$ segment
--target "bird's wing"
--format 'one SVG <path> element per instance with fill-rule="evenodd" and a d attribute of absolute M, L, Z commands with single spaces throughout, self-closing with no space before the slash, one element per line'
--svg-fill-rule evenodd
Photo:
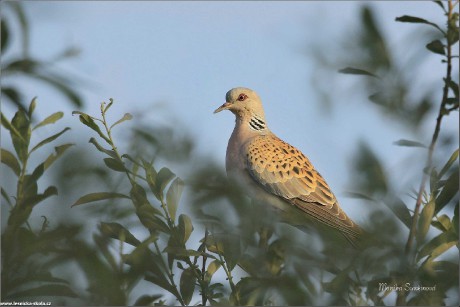
<path fill-rule="evenodd" d="M 247 164 L 247 169 L 253 179 L 262 186 L 268 192 L 277 195 L 321 222 L 340 231 L 348 238 L 358 237 L 360 232 L 359 228 L 345 213 L 340 207 L 334 195 L 326 182 L 314 168 L 306 156 L 302 154 L 299 150 L 271 134 L 269 135 L 259 136 L 250 141 L 245 147 L 245 151 Z"/>

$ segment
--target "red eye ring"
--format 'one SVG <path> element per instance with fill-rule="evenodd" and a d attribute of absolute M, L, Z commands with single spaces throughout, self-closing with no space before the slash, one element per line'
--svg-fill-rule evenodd
<path fill-rule="evenodd" d="M 240 94 L 238 97 L 238 101 L 244 101 L 247 97 L 248 96 L 244 94 Z"/>

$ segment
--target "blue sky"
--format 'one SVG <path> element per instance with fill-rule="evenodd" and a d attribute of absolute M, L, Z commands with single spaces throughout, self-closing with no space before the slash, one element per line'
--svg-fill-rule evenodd
<path fill-rule="evenodd" d="M 331 57 L 340 53 L 341 43 L 358 28 L 359 7 L 366 3 L 373 7 L 391 46 L 398 52 L 399 61 L 403 62 L 424 47 L 411 44 L 411 36 L 420 32 L 420 26 L 396 23 L 394 18 L 405 14 L 423 17 L 443 25 L 442 15 L 436 5 L 427 1 L 260 1 L 254 2 L 232 1 L 160 1 L 156 2 L 88 1 L 61 2 L 57 1 L 29 1 L 23 3 L 31 24 L 31 54 L 39 58 L 51 58 L 69 46 L 77 46 L 82 52 L 79 57 L 57 64 L 56 68 L 76 80 L 85 101 L 85 113 L 99 115 L 99 103 L 113 97 L 116 103 L 111 112 L 114 121 L 126 112 L 136 115 L 145 114 L 143 119 L 161 123 L 178 121 L 197 141 L 195 154 L 206 155 L 224 168 L 226 146 L 234 124 L 234 117 L 229 111 L 213 115 L 212 111 L 223 103 L 226 91 L 237 86 L 250 87 L 258 92 L 264 103 L 268 124 L 273 132 L 305 153 L 329 183 L 344 208 L 358 223 L 365 219 L 365 204 L 343 196 L 349 185 L 350 164 L 357 140 L 364 139 L 387 161 L 388 171 L 399 174 L 401 192 L 414 184 L 412 175 L 407 169 L 422 169 L 424 153 L 419 154 L 420 160 L 413 159 L 414 149 L 393 146 L 393 142 L 404 137 L 428 143 L 435 122 L 428 122 L 415 137 L 389 119 L 381 117 L 356 87 L 361 78 L 335 73 L 340 67 L 326 73 L 335 77 L 324 82 L 331 82 L 331 96 L 336 105 L 331 114 L 325 114 L 311 80 L 319 68 L 311 52 L 314 47 Z M 60 109 L 65 112 L 65 125 L 71 126 L 74 141 L 79 146 L 94 150 L 88 142 L 88 132 L 71 113 L 74 109 L 60 95 L 38 83 L 21 80 L 26 98 L 38 96 L 38 113 L 41 118 Z M 432 56 L 418 66 L 418 78 L 412 81 L 424 87 L 440 88 L 444 69 L 438 57 Z M 458 132 L 458 117 L 452 116 L 445 121 L 444 129 Z M 37 131 L 40 140 L 54 132 L 56 127 L 48 126 Z M 13 109 L 3 106 L 2 111 L 11 116 Z M 180 169 L 172 169 L 181 176 L 186 176 Z M 9 56 L 18 49 L 10 48 Z"/>
<path fill-rule="evenodd" d="M 73 2 L 38 1 L 23 3 L 31 23 L 31 53 L 38 58 L 51 58 L 67 47 L 74 45 L 83 51 L 80 56 L 55 66 L 77 80 L 85 80 L 79 86 L 86 104 L 84 110 L 91 114 L 99 114 L 99 103 L 111 97 L 117 102 L 112 112 L 114 121 L 125 112 L 147 114 L 147 119 L 157 122 L 180 121 L 188 132 L 197 139 L 197 153 L 208 155 L 223 167 L 227 141 L 233 128 L 234 118 L 230 113 L 211 114 L 213 110 L 224 102 L 225 93 L 231 88 L 238 86 L 250 87 L 258 92 L 264 104 L 269 127 L 279 136 L 303 151 L 320 171 L 332 187 L 344 206 L 357 213 L 358 220 L 364 218 L 351 204 L 357 201 L 340 197 L 347 189 L 349 166 L 357 139 L 365 139 L 378 149 L 380 156 L 385 157 L 393 171 L 400 169 L 412 155 L 411 149 L 395 147 L 391 142 L 411 135 L 401 135 L 401 127 L 378 115 L 373 106 L 356 93 L 356 77 L 338 74 L 331 81 L 332 99 L 338 101 L 333 113 L 325 116 L 311 81 L 316 65 L 310 50 L 314 47 L 329 55 L 336 55 L 345 35 L 353 35 L 358 25 L 359 9 L 365 2 L 353 1 L 309 1 L 277 2 L 209 1 L 115 2 L 107 1 L 93 2 L 77 1 Z M 409 36 L 417 30 L 416 26 L 394 22 L 395 17 L 406 14 L 424 17 L 442 23 L 442 16 L 435 4 L 424 1 L 370 2 L 389 42 L 399 49 L 402 60 L 418 50 L 411 50 L 407 44 Z M 74 108 L 64 102 L 61 96 L 36 83 L 24 81 L 27 97 L 38 96 L 43 117 L 54 110 L 64 110 L 66 123 L 73 127 L 73 133 L 84 136 L 78 142 L 80 146 L 88 146 L 81 126 L 70 114 Z M 434 58 L 421 64 L 423 78 L 414 81 L 422 84 L 440 84 L 443 71 L 438 59 Z M 459 124 L 455 119 L 445 123 L 453 129 Z M 44 137 L 53 130 L 51 126 L 42 132 Z M 418 140 L 429 142 L 428 134 Z M 431 124 L 426 131 L 431 131 Z"/>

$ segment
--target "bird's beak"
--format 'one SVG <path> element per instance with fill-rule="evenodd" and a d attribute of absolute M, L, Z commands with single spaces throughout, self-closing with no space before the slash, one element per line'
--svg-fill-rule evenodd
<path fill-rule="evenodd" d="M 232 104 L 230 102 L 226 102 L 214 111 L 214 114 L 224 110 L 228 110 L 231 106 Z"/>

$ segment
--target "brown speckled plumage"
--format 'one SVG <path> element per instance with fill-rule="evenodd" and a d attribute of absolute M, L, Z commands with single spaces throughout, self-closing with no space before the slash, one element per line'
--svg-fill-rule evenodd
<path fill-rule="evenodd" d="M 258 96 L 254 91 L 244 88 L 234 88 L 226 94 L 227 102 L 219 108 L 216 112 L 227 109 L 233 112 L 236 116 L 236 125 L 228 144 L 226 168 L 229 175 L 236 175 L 240 181 L 251 189 L 250 194 L 255 197 L 267 201 L 279 199 L 294 206 L 314 219 L 323 223 L 339 231 L 352 243 L 356 241 L 362 232 L 358 225 L 353 222 L 340 207 L 335 196 L 324 179 L 315 169 L 307 157 L 295 147 L 281 140 L 270 131 L 266 125 L 262 105 Z"/>

